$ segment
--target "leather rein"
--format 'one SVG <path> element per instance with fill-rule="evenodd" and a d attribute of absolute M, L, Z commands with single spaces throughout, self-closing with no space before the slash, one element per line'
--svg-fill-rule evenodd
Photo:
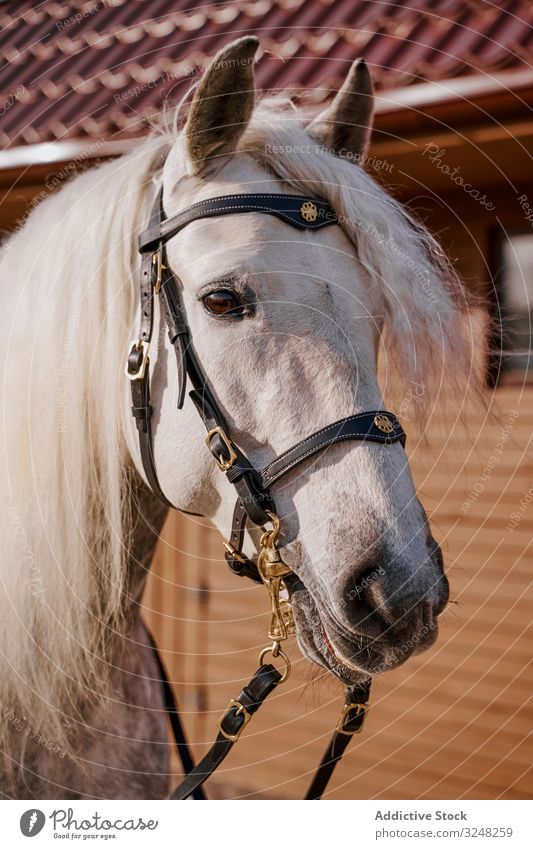
<path fill-rule="evenodd" d="M 178 377 L 178 410 L 183 407 L 188 381 L 192 387 L 189 394 L 207 430 L 206 444 L 219 468 L 235 488 L 237 497 L 229 540 L 224 542 L 226 562 L 233 573 L 264 584 L 268 590 L 271 608 L 271 619 L 268 636 L 273 643 L 261 651 L 258 669 L 236 699 L 232 699 L 218 721 L 218 734 L 212 747 L 195 767 L 189 752 L 169 682 L 159 657 L 158 661 L 162 677 L 167 708 L 186 777 L 172 793 L 169 799 L 205 798 L 201 786 L 226 757 L 253 715 L 267 697 L 290 674 L 290 662 L 282 647 L 283 641 L 295 635 L 295 626 L 289 594 L 302 583 L 282 559 L 277 547 L 280 523 L 270 489 L 301 462 L 334 444 L 347 440 L 370 441 L 386 445 L 398 442 L 405 444 L 405 434 L 395 415 L 382 410 L 374 410 L 345 417 L 311 434 L 278 456 L 262 469 L 256 469 L 243 452 L 232 440 L 226 421 L 195 352 L 181 296 L 182 284 L 168 265 L 165 244 L 193 221 L 228 214 L 260 213 L 273 215 L 296 229 L 313 231 L 339 223 L 337 217 L 327 201 L 300 195 L 270 194 L 238 194 L 212 198 L 192 205 L 176 215 L 166 219 L 161 188 L 152 207 L 148 227 L 139 237 L 141 260 L 140 287 L 140 331 L 128 355 L 125 373 L 131 383 L 132 413 L 136 422 L 141 458 L 146 478 L 153 493 L 168 506 L 174 507 L 160 488 L 154 459 L 151 420 L 153 410 L 150 402 L 149 351 L 153 333 L 155 297 L 159 297 L 167 327 L 169 341 L 175 352 Z M 347 687 L 345 702 L 338 724 L 305 798 L 319 799 L 353 734 L 360 731 L 367 711 L 371 680 L 366 676 L 359 684 Z M 258 556 L 252 560 L 242 553 L 247 521 L 263 529 Z M 284 672 L 264 660 L 269 655 L 284 661 Z"/>

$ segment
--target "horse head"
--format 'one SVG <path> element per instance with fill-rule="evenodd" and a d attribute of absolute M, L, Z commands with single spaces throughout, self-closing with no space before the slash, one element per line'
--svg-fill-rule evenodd
<path fill-rule="evenodd" d="M 459 356 L 461 333 L 452 274 L 431 236 L 362 169 L 374 110 L 372 84 L 366 65 L 358 60 L 330 105 L 311 121 L 281 103 L 254 103 L 253 63 L 258 41 L 244 37 L 223 49 L 212 61 L 196 89 L 183 130 L 172 139 L 156 183 L 162 188 L 166 217 L 172 218 L 192 205 L 216 197 L 266 192 L 284 197 L 297 192 L 329 200 L 339 224 L 316 231 L 297 230 L 273 215 L 232 213 L 193 221 L 166 244 L 166 260 L 177 279 L 194 349 L 236 445 L 257 469 L 309 434 L 347 415 L 384 407 L 383 392 L 399 381 L 417 380 L 425 388 L 432 379 L 431 369 Z M 279 544 L 282 557 L 299 579 L 291 589 L 299 644 L 305 655 L 347 682 L 391 668 L 432 644 L 437 634 L 437 621 L 449 598 L 440 550 L 415 491 L 406 453 L 399 442 L 384 446 L 365 440 L 340 442 L 307 459 L 271 487 L 281 525 Z M 204 430 L 190 397 L 179 410 L 175 356 L 164 333 L 158 333 L 152 352 L 153 457 L 164 496 L 179 509 L 208 516 L 227 537 L 236 496 L 203 444 Z M 144 472 L 132 426 L 127 439 L 139 470 Z M 378 380 L 378 357 L 384 367 L 385 387 Z"/>

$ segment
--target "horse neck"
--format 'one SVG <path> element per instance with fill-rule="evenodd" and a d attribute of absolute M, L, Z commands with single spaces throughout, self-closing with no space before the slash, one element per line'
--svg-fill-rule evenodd
<path fill-rule="evenodd" d="M 128 555 L 127 576 L 128 590 L 127 595 L 130 600 L 130 605 L 137 610 L 153 559 L 157 543 L 168 512 L 168 507 L 152 494 L 137 472 L 132 471 L 131 496 L 132 534 Z"/>

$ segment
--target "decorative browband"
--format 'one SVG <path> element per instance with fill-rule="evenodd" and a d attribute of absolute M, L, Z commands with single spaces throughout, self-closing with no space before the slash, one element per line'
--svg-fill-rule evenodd
<path fill-rule="evenodd" d="M 258 193 L 221 196 L 205 200 L 192 205 L 183 211 L 148 228 L 139 236 L 139 249 L 142 253 L 156 250 L 161 243 L 165 242 L 194 220 L 230 214 L 258 212 L 275 216 L 300 229 L 317 230 L 328 225 L 338 223 L 338 218 L 328 202 L 302 195 L 265 194 Z"/>

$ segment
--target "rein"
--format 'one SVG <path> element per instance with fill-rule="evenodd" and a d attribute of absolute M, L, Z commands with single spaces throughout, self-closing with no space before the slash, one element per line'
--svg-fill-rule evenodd
<path fill-rule="evenodd" d="M 174 507 L 160 488 L 153 453 L 149 372 L 149 351 L 153 333 L 155 296 L 159 297 L 167 327 L 169 341 L 175 352 L 178 377 L 178 410 L 183 407 L 188 381 L 192 387 L 189 394 L 207 430 L 206 443 L 220 470 L 234 487 L 237 495 L 229 540 L 224 542 L 226 561 L 232 573 L 266 585 L 272 614 L 267 638 L 272 642 L 260 652 L 258 669 L 236 699 L 231 699 L 218 722 L 218 734 L 210 750 L 197 765 L 193 766 L 166 674 L 159 658 L 167 708 L 186 778 L 170 795 L 169 799 L 204 798 L 201 786 L 225 759 L 248 723 L 271 692 L 289 677 L 291 666 L 281 644 L 296 633 L 290 596 L 300 580 L 283 561 L 277 547 L 280 525 L 270 488 L 307 458 L 343 440 L 371 441 L 386 445 L 398 442 L 405 444 L 405 433 L 395 416 L 383 410 L 374 410 L 348 416 L 311 434 L 278 456 L 262 469 L 256 469 L 232 439 L 225 419 L 194 350 L 181 295 L 182 284 L 168 265 L 165 244 L 193 221 L 228 214 L 259 213 L 273 215 L 299 230 L 315 230 L 338 223 L 337 217 L 327 201 L 300 195 L 268 194 L 234 194 L 202 201 L 169 218 L 165 217 L 161 187 L 151 210 L 148 227 L 139 237 L 141 260 L 140 293 L 141 312 L 139 336 L 132 344 L 126 364 L 126 375 L 131 383 L 132 413 L 136 422 L 141 458 L 147 481 L 153 493 L 169 507 Z M 367 677 L 357 685 L 347 687 L 345 702 L 338 724 L 305 798 L 319 799 L 353 734 L 360 732 L 367 712 L 371 678 Z M 251 559 L 242 553 L 247 522 L 263 528 L 257 559 Z M 271 663 L 263 663 L 268 655 L 284 661 L 283 674 Z"/>

